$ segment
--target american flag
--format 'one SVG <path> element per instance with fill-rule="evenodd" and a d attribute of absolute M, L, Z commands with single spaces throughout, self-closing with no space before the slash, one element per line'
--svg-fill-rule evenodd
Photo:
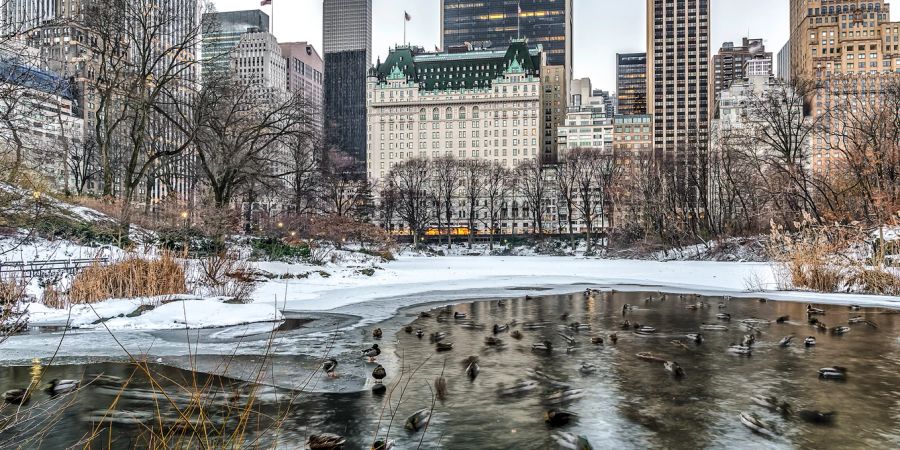
<path fill-rule="evenodd" d="M 412 17 L 411 16 L 408 12 L 405 11 L 404 13 L 405 17 L 405 21 L 411 21 Z"/>
<path fill-rule="evenodd" d="M 274 0 L 261 0 L 261 6 L 263 6 L 272 5 L 273 1 Z"/>

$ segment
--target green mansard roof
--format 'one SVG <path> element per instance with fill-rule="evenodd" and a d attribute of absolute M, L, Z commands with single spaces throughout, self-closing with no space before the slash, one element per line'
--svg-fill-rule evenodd
<path fill-rule="evenodd" d="M 407 78 L 412 82 L 419 84 L 423 90 L 430 91 L 437 90 L 487 88 L 491 87 L 492 82 L 508 71 L 536 77 L 540 75 L 541 57 L 542 47 L 529 49 L 525 41 L 514 41 L 505 49 L 492 49 L 474 50 L 462 52 L 426 53 L 418 49 L 405 46 L 392 49 L 384 62 L 376 65 L 370 74 L 382 82 L 393 79 Z"/>

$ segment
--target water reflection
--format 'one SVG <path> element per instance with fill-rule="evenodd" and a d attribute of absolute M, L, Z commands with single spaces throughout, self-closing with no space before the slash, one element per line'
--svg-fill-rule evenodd
<path fill-rule="evenodd" d="M 556 449 L 567 437 L 583 435 L 597 448 L 730 448 L 748 446 L 767 448 L 900 447 L 900 325 L 893 311 L 876 309 L 852 311 L 845 307 L 820 306 L 826 313 L 818 318 L 829 326 L 848 325 L 852 331 L 842 336 L 820 332 L 808 323 L 804 304 L 642 293 L 598 293 L 470 303 L 434 310 L 411 325 L 426 332 L 422 339 L 401 329 L 395 336 L 385 335 L 379 360 L 388 369 L 387 393 L 362 392 L 322 394 L 275 391 L 255 409 L 261 430 L 280 416 L 284 421 L 278 432 L 253 437 L 259 445 L 301 446 L 310 433 L 330 432 L 348 437 L 347 448 L 368 448 L 376 437 L 394 440 L 400 448 L 458 448 Z M 108 406 L 112 396 L 85 388 L 53 428 L 58 431 L 42 444 L 47 448 L 73 444 L 94 429 L 88 413 Z M 838 412 L 833 426 L 816 425 L 755 405 L 753 396 L 775 396 L 800 409 Z M 52 377 L 71 378 L 82 372 L 106 371 L 127 378 L 128 365 L 106 365 L 54 367 Z M 434 412 L 426 431 L 410 432 L 404 429 L 405 418 L 423 408 L 431 408 L 434 400 Z M 775 438 L 755 434 L 740 423 L 740 412 L 752 413 L 773 426 Z M 577 420 L 559 428 L 546 425 L 543 414 L 554 407 L 578 414 Z M 679 363 L 686 376 L 676 379 L 659 364 L 636 358 L 641 351 Z M 128 425 L 114 424 L 112 448 L 131 448 L 136 435 Z M 0 369 L 3 389 L 28 380 L 28 367 Z M 843 383 L 819 379 L 818 369 L 831 366 L 846 366 L 849 378 Z M 752 357 L 729 354 L 728 346 L 755 334 Z M 445 333 L 454 350 L 439 353 L 427 337 L 432 333 Z M 703 331 L 705 339 L 699 346 L 686 337 L 705 324 L 725 325 L 724 331 Z M 644 336 L 620 328 L 624 320 L 655 328 L 657 332 Z M 447 381 L 447 399 L 435 401 L 432 381 L 442 375 Z M 119 410 L 146 408 L 135 395 L 124 395 Z M 173 368 L 157 368 L 169 378 L 187 379 L 194 375 Z M 477 355 L 480 371 L 474 379 L 466 374 L 467 360 Z M 216 380 L 223 387 L 218 395 L 226 399 L 240 383 Z M 306 372 L 317 364 L 313 357 L 293 362 Z M 553 351 L 532 351 L 532 344 L 550 341 Z M 847 324 L 856 315 L 872 321 L 878 328 L 861 323 Z M 362 359 L 357 351 L 347 351 L 339 361 Z M 783 348 L 777 343 L 788 335 L 796 335 L 792 345 Z M 802 338 L 815 335 L 818 345 L 805 348 Z M 494 336 L 493 325 L 511 325 Z M 722 312 L 732 315 L 730 322 L 716 318 Z M 742 319 L 762 319 L 750 328 Z M 781 315 L 791 318 L 781 325 L 774 321 Z M 592 337 L 604 337 L 604 344 L 592 344 Z M 360 363 L 369 374 L 375 364 Z M 503 342 L 485 342 L 489 335 Z M 635 306 L 623 315 L 624 304 Z M 315 384 L 329 382 L 316 377 Z M 619 336 L 612 344 L 610 334 Z"/>

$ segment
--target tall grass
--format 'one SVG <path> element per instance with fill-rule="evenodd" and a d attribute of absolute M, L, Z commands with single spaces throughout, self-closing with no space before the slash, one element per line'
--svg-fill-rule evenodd
<path fill-rule="evenodd" d="M 74 276 L 69 292 L 69 301 L 74 304 L 91 303 L 112 298 L 129 298 L 152 297 L 186 293 L 187 289 L 185 268 L 171 252 L 162 252 L 157 258 L 146 258 L 135 255 L 131 255 L 120 261 L 105 265 L 96 263 Z"/>

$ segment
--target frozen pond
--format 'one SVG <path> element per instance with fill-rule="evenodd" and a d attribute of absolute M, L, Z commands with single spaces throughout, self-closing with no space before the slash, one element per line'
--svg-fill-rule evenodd
<path fill-rule="evenodd" d="M 463 303 L 448 309 L 419 306 L 379 325 L 386 333 L 379 342 L 369 337 L 374 324 L 362 329 L 347 328 L 348 321 L 335 318 L 310 335 L 289 329 L 277 334 L 271 347 L 264 344 L 269 330 L 255 329 L 243 334 L 233 329 L 203 331 L 203 339 L 271 352 L 269 360 L 239 352 L 226 372 L 221 355 L 163 357 L 163 363 L 246 378 L 262 368 L 259 380 L 282 388 L 262 388 L 253 415 L 262 445 L 276 441 L 285 448 L 298 448 L 310 433 L 331 432 L 348 437 L 346 448 L 368 448 L 377 437 L 395 440 L 397 449 L 426 448 L 557 448 L 569 436 L 583 435 L 596 448 L 900 448 L 900 317 L 893 310 L 817 305 L 826 314 L 816 316 L 829 330 L 821 331 L 808 323 L 806 304 L 742 299 L 637 292 L 559 295 L 554 292 L 541 296 Z M 139 373 L 123 390 L 89 386 L 71 395 L 52 400 L 40 391 L 23 410 L 64 411 L 52 430 L 52 439 L 33 445 L 51 449 L 76 443 L 90 432 L 110 426 L 93 414 L 120 399 L 113 412 L 152 409 L 151 388 Z M 211 377 L 214 388 L 207 391 L 213 421 L 226 431 L 234 426 L 227 413 L 229 403 L 247 398 L 233 394 L 248 389 L 242 382 Z M 128 378 L 134 369 L 128 365 L 101 363 L 51 367 L 45 378 L 82 378 L 100 372 Z M 111 448 L 131 448 L 140 443 L 159 418 L 147 418 L 148 423 L 115 423 Z M 378 361 L 387 369 L 387 394 L 373 393 L 370 374 L 375 365 L 364 361 L 359 352 L 376 341 L 384 350 Z M 176 404 L 190 404 L 190 396 L 178 396 L 174 384 L 195 383 L 193 373 L 170 367 L 150 365 L 172 383 L 163 386 Z M 0 390 L 28 385 L 28 366 L 0 368 Z M 433 406 L 433 415 L 427 430 L 411 433 L 402 426 L 410 413 Z M 756 434 L 740 423 L 741 412 L 753 414 L 770 425 L 772 436 Z M 578 414 L 569 424 L 556 427 L 545 424 L 544 413 L 554 407 Z M 791 405 L 794 415 L 786 416 L 755 403 L 752 398 L 772 396 Z M 662 364 L 637 358 L 643 351 L 665 360 L 676 361 L 686 374 L 680 379 L 665 371 Z M 800 410 L 836 411 L 831 425 L 814 424 L 800 418 Z M 741 342 L 747 334 L 755 337 L 750 357 L 728 352 L 730 344 Z M 846 367 L 845 381 L 819 379 L 820 367 Z M 337 379 L 326 378 L 318 369 L 323 358 L 338 359 Z M 434 400 L 432 384 L 442 373 L 447 382 L 446 399 Z M 443 342 L 454 344 L 451 351 L 438 352 L 428 335 L 444 332 Z M 621 328 L 624 320 L 655 328 L 655 333 L 641 334 Z M 481 372 L 471 381 L 463 361 L 477 355 Z M 28 423 L 0 432 L 0 447 L 10 444 L 7 440 Z M 284 419 L 278 434 L 265 432 L 274 418 Z M 685 335 L 700 331 L 705 337 L 699 346 Z M 532 350 L 533 343 L 550 342 L 552 351 Z M 402 328 L 409 323 L 425 335 L 420 339 Z M 849 326 L 844 335 L 832 334 L 831 327 Z M 790 346 L 778 346 L 780 339 L 795 335 Z M 0 415 L 9 418 L 14 407 L 5 404 Z M 804 346 L 805 337 L 816 337 L 816 346 Z M 493 325 L 513 324 L 495 335 Z M 47 408 L 48 402 L 68 405 L 64 408 Z M 591 338 L 604 338 L 604 344 L 594 344 Z M 716 317 L 730 313 L 730 322 Z"/>

